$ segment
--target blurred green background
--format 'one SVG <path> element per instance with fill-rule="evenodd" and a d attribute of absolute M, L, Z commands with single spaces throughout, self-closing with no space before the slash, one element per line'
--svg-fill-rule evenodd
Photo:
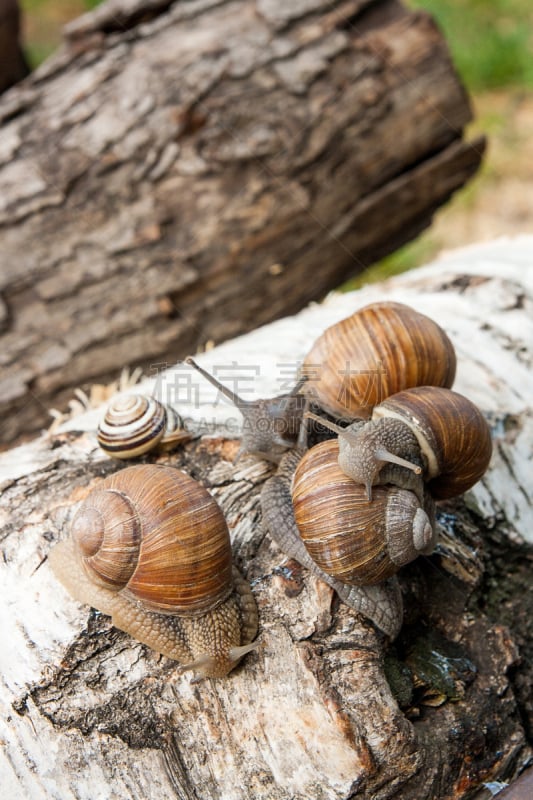
<path fill-rule="evenodd" d="M 24 41 L 26 54 L 32 67 L 36 67 L 50 55 L 59 45 L 61 41 L 61 28 L 67 22 L 100 4 L 100 0 L 18 0 L 23 16 Z"/>
<path fill-rule="evenodd" d="M 467 136 L 483 131 L 489 138 L 488 152 L 479 174 L 443 208 L 437 212 L 433 225 L 417 239 L 375 265 L 349 284 L 350 288 L 400 272 L 427 261 L 441 250 L 502 235 L 533 231 L 533 0 L 405 0 L 408 5 L 431 12 L 444 31 L 455 64 L 471 96 L 475 117 Z M 32 65 L 36 66 L 55 50 L 61 40 L 61 25 L 100 4 L 98 0 L 20 0 L 23 11 L 26 52 Z"/>

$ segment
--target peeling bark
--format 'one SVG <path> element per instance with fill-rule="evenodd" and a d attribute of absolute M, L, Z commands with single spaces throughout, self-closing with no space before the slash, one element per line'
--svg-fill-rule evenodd
<path fill-rule="evenodd" d="M 406 10 L 397 0 L 302 0 L 296 3 L 277 0 L 191 0 L 187 2 L 112 0 L 66 27 L 64 48 L 0 102 L 0 331 L 1 335 L 0 440 L 6 442 L 46 425 L 46 407 L 64 405 L 73 388 L 115 375 L 123 366 L 173 362 L 211 341 L 219 342 L 299 309 L 412 237 L 429 224 L 433 212 L 478 169 L 485 142 L 464 142 L 462 130 L 471 117 L 468 101 L 450 62 L 443 38 L 428 15 Z"/>
<path fill-rule="evenodd" d="M 533 284 L 530 260 L 532 237 L 460 250 L 428 267 L 348 295 L 338 295 L 291 318 L 274 323 L 198 357 L 204 366 L 256 363 L 259 370 L 253 389 L 265 396 L 279 391 L 279 366 L 298 362 L 322 329 L 365 303 L 385 298 L 408 303 L 434 317 L 448 332 L 459 354 L 456 387 L 480 406 L 492 425 L 495 449 L 491 469 L 467 495 L 439 507 L 440 540 L 435 553 L 400 572 L 406 615 L 401 635 L 392 646 L 297 563 L 286 560 L 260 526 L 259 490 L 273 467 L 250 457 L 232 464 L 239 442 L 226 436 L 236 416 L 227 404 L 212 405 L 216 391 L 198 378 L 199 404 L 175 397 L 191 428 L 199 431 L 208 419 L 214 426 L 214 436 L 198 438 L 159 460 L 185 469 L 212 489 L 229 520 L 236 563 L 251 582 L 259 606 L 261 647 L 225 680 L 197 682 L 111 626 L 107 618 L 72 601 L 54 579 L 44 559 L 52 543 L 64 535 L 77 503 L 89 486 L 122 466 L 99 453 L 93 433 L 102 408 L 73 419 L 61 428 L 0 457 L 0 479 L 2 488 L 0 586 L 3 637 L 10 647 L 0 649 L 0 783 L 9 798 L 138 798 L 150 796 L 210 800 L 277 799 L 460 800 L 488 780 L 510 780 L 530 761 L 533 711 L 531 567 L 533 560 L 530 465 L 533 430 L 530 411 Z M 175 367 L 145 389 L 174 393 L 182 367 Z"/>

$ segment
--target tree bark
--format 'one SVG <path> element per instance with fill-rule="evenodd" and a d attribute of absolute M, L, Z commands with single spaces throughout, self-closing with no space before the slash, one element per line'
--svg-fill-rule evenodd
<path fill-rule="evenodd" d="M 189 675 L 179 675 L 176 666 L 110 626 L 109 619 L 71 600 L 55 580 L 45 560 L 51 544 L 65 535 L 78 500 L 102 477 L 122 467 L 99 452 L 94 433 L 102 408 L 72 419 L 61 428 L 0 457 L 2 500 L 0 587 L 4 646 L 0 651 L 0 783 L 10 800 L 155 797 L 212 800 L 290 800 L 358 798 L 362 800 L 460 800 L 488 780 L 511 780 L 530 760 L 533 713 L 533 612 L 530 579 L 533 556 L 530 467 L 533 428 L 529 406 L 533 386 L 527 345 L 532 339 L 533 276 L 529 259 L 533 237 L 459 250 L 429 267 L 351 294 L 333 296 L 324 303 L 228 343 L 198 358 L 207 367 L 254 366 L 253 389 L 263 397 L 277 392 L 289 366 L 295 368 L 321 330 L 366 303 L 383 298 L 409 303 L 435 318 L 447 330 L 458 352 L 459 369 L 455 388 L 477 403 L 491 422 L 495 453 L 487 476 L 463 497 L 439 507 L 440 540 L 435 553 L 401 572 L 406 617 L 399 639 L 391 646 L 366 622 L 336 600 L 330 589 L 283 556 L 262 530 L 258 494 L 272 466 L 249 457 L 232 464 L 239 443 L 227 431 L 237 431 L 237 413 L 226 404 L 214 404 L 215 391 L 180 364 L 143 388 L 174 397 L 193 431 L 212 424 L 213 436 L 199 438 L 158 460 L 185 469 L 210 487 L 224 509 L 231 529 L 235 561 L 250 581 L 259 606 L 261 647 L 225 679 L 194 683 Z"/>
<path fill-rule="evenodd" d="M 125 364 L 145 366 L 187 355 L 210 341 L 219 342 L 298 309 L 413 237 L 429 224 L 434 211 L 478 169 L 484 141 L 464 142 L 462 130 L 471 117 L 468 101 L 450 62 L 445 42 L 429 16 L 408 10 L 395 0 L 254 0 L 191 0 L 187 2 L 114 0 L 68 26 L 64 48 L 0 103 L 0 250 L 1 440 L 6 441 L 46 425 L 46 407 L 64 405 L 73 387 L 115 376 Z"/>

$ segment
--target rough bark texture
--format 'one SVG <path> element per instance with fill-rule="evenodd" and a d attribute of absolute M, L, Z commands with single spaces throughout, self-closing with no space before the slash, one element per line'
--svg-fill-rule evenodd
<path fill-rule="evenodd" d="M 533 554 L 530 471 L 533 430 L 529 402 L 533 391 L 530 344 L 533 338 L 532 237 L 459 251 L 424 269 L 350 295 L 333 296 L 324 304 L 235 340 L 199 358 L 204 365 L 257 365 L 255 389 L 264 396 L 278 391 L 281 366 L 297 363 L 323 328 L 369 301 L 385 298 L 406 302 L 431 315 L 448 330 L 459 355 L 457 388 L 477 402 L 492 424 L 495 454 L 488 475 L 464 497 L 439 509 L 441 539 L 434 555 L 401 572 L 406 611 L 403 631 L 392 648 L 295 562 L 287 563 L 262 530 L 257 493 L 272 467 L 250 458 L 231 464 L 239 442 L 219 435 L 237 421 L 228 405 L 211 406 L 215 392 L 198 378 L 199 405 L 190 384 L 180 402 L 192 429 L 212 420 L 220 433 L 213 438 L 200 438 L 160 460 L 184 468 L 209 486 L 222 504 L 230 524 L 236 562 L 251 581 L 259 607 L 261 647 L 225 680 L 197 682 L 109 625 L 109 619 L 72 601 L 55 581 L 45 560 L 51 544 L 65 534 L 78 500 L 102 477 L 121 467 L 98 452 L 93 431 L 102 409 L 71 420 L 63 429 L 6 453 L 0 459 L 2 496 L 0 582 L 3 646 L 0 650 L 0 785 L 10 800 L 180 798 L 191 800 L 290 800 L 358 798 L 362 800 L 465 800 L 485 780 L 511 780 L 531 760 L 533 660 L 531 573 Z M 157 392 L 175 391 L 186 368 L 179 367 L 160 377 Z"/>
<path fill-rule="evenodd" d="M 410 11 L 394 0 L 233 0 L 151 0 L 114 0 L 69 26 L 63 51 L 44 64 L 22 87 L 7 94 L 0 104 L 0 288 L 1 440 L 6 441 L 44 425 L 46 405 L 63 406 L 73 387 L 117 373 L 124 364 L 146 365 L 183 356 L 212 340 L 218 342 L 300 308 L 428 226 L 434 210 L 477 170 L 484 142 L 464 143 L 461 132 L 471 116 L 467 99 L 451 65 L 444 40 L 428 15 Z"/>

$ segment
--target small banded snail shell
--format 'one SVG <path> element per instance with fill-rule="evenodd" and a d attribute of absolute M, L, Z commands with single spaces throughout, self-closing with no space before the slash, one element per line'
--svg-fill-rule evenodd
<path fill-rule="evenodd" d="M 121 459 L 135 458 L 157 448 L 164 451 L 173 449 L 176 445 L 191 438 L 191 434 L 184 429 L 182 420 L 172 407 L 164 405 L 154 398 L 136 394 L 118 395 L 110 404 L 98 428 L 97 439 L 100 446 L 108 455 Z"/>
<path fill-rule="evenodd" d="M 376 302 L 360 309 L 350 316 L 326 329 L 316 341 L 303 362 L 302 373 L 308 379 L 302 392 L 325 410 L 338 418 L 351 420 L 356 416 L 369 416 L 373 407 L 389 395 L 410 387 L 425 385 L 451 387 L 455 376 L 456 360 L 454 348 L 447 335 L 437 323 L 406 305 L 394 302 Z"/>
<path fill-rule="evenodd" d="M 257 633 L 257 608 L 249 586 L 232 565 L 229 533 L 222 511 L 206 489 L 187 475 L 171 467 L 156 465 L 138 465 L 124 469 L 105 479 L 86 498 L 72 520 L 71 537 L 55 546 L 49 555 L 49 561 L 56 576 L 74 598 L 112 616 L 113 624 L 160 653 L 183 663 L 185 669 L 193 669 L 205 676 L 214 677 L 225 675 L 256 645 L 251 643 Z"/>
<path fill-rule="evenodd" d="M 166 417 L 166 423 L 163 437 L 159 440 L 157 449 L 162 452 L 167 452 L 173 450 L 179 444 L 191 439 L 191 434 L 184 427 L 184 423 L 181 417 L 172 406 L 165 405 Z"/>

